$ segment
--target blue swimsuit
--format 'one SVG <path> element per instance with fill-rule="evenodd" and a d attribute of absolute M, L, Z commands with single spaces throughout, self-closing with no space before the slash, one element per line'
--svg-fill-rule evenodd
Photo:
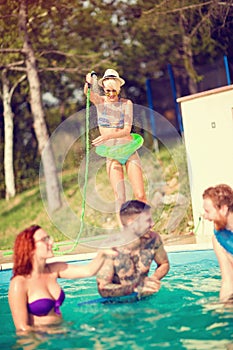
<path fill-rule="evenodd" d="M 228 252 L 233 255 L 233 232 L 229 230 L 226 229 L 218 231 L 216 230 L 214 230 L 214 232 L 215 236 L 220 245 Z"/>

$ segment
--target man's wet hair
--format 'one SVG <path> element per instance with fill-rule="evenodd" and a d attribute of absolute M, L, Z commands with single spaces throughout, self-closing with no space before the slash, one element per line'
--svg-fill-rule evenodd
<path fill-rule="evenodd" d="M 151 209 L 151 206 L 146 203 L 143 202 L 138 200 L 131 200 L 122 204 L 120 211 L 120 213 L 121 221 L 123 217 L 123 222 L 122 222 L 124 225 L 124 218 L 127 217 L 131 217 L 131 216 L 140 214 Z"/>

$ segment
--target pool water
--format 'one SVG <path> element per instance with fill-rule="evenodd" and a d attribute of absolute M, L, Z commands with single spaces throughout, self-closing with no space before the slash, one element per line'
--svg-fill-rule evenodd
<path fill-rule="evenodd" d="M 73 281 L 59 280 L 66 293 L 66 299 L 62 307 L 64 321 L 61 325 L 49 328 L 47 332 L 36 333 L 23 337 L 16 336 L 8 304 L 7 295 L 9 280 L 12 271 L 1 271 L 0 276 L 0 308 L 1 314 L 0 349 L 92 349 L 132 349 L 136 350 L 147 349 L 183 349 L 204 350 L 213 349 L 217 350 L 226 349 L 233 349 L 233 309 L 218 303 L 220 284 L 220 274 L 218 264 L 214 252 L 210 250 L 168 253 L 171 266 L 169 273 L 163 280 L 161 289 L 157 294 L 139 301 L 127 303 L 114 303 L 110 304 L 94 303 L 78 305 L 79 302 L 88 301 L 99 298 L 95 278 Z"/>

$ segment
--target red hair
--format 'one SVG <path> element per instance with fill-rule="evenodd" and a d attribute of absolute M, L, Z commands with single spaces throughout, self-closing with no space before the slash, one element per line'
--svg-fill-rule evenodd
<path fill-rule="evenodd" d="M 229 208 L 231 208 L 233 205 L 233 190 L 230 186 L 223 184 L 221 184 L 214 187 L 210 187 L 205 190 L 203 194 L 203 199 L 209 198 L 212 202 L 215 207 L 215 208 L 219 209 L 224 205 L 225 205 Z"/>
<path fill-rule="evenodd" d="M 14 246 L 13 265 L 13 277 L 18 276 L 16 275 L 21 275 L 25 276 L 30 274 L 32 270 L 32 263 L 33 255 L 35 248 L 35 246 L 34 235 L 37 230 L 41 229 L 41 227 L 37 225 L 33 225 L 21 232 L 17 235 Z"/>
<path fill-rule="evenodd" d="M 220 209 L 225 205 L 226 205 L 228 209 L 228 213 L 233 211 L 233 189 L 229 186 L 225 184 L 221 184 L 214 187 L 210 187 L 205 190 L 203 194 L 203 199 L 207 199 L 209 198 L 212 202 L 215 208 L 219 210 Z M 227 217 L 222 215 L 219 219 L 214 221 L 214 225 L 216 230 L 221 230 L 225 228 L 227 223 Z"/>

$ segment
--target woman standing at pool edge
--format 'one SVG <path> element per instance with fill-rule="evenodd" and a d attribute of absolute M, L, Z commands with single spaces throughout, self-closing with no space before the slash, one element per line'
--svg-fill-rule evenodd
<path fill-rule="evenodd" d="M 59 323 L 61 319 L 60 307 L 65 299 L 65 294 L 57 282 L 57 278 L 63 278 L 72 279 L 89 277 L 95 275 L 101 267 L 107 254 L 116 256 L 117 252 L 113 250 L 100 251 L 94 259 L 90 263 L 83 265 L 68 264 L 64 262 L 47 262 L 47 259 L 53 257 L 53 240 L 39 225 L 33 225 L 17 235 L 15 242 L 13 260 L 13 275 L 10 284 L 8 296 L 9 303 L 14 323 L 17 331 L 25 331 L 32 330 L 34 326 L 39 327 Z"/>
<path fill-rule="evenodd" d="M 127 144 L 132 141 L 131 131 L 133 120 L 133 105 L 131 100 L 122 98 L 120 96 L 121 86 L 125 84 L 125 81 L 119 76 L 118 72 L 112 69 L 107 69 L 104 74 L 104 75 L 97 83 L 103 88 L 105 96 L 102 96 L 91 89 L 90 95 L 90 99 L 95 105 L 97 109 L 99 131 L 101 136 L 99 136 L 91 142 L 96 147 L 103 144 L 109 146 Z M 120 207 L 126 200 L 123 164 L 116 159 L 107 158 L 106 167 L 110 182 L 114 192 L 116 207 L 116 212 L 119 213 Z M 133 152 L 126 161 L 125 164 L 128 177 L 131 184 L 135 199 L 146 202 L 146 196 L 144 188 L 143 178 L 141 164 L 139 156 L 137 152 Z M 87 94 L 88 84 L 92 84 L 93 80 L 90 72 L 86 76 L 86 82 L 84 88 L 84 93 Z"/>

